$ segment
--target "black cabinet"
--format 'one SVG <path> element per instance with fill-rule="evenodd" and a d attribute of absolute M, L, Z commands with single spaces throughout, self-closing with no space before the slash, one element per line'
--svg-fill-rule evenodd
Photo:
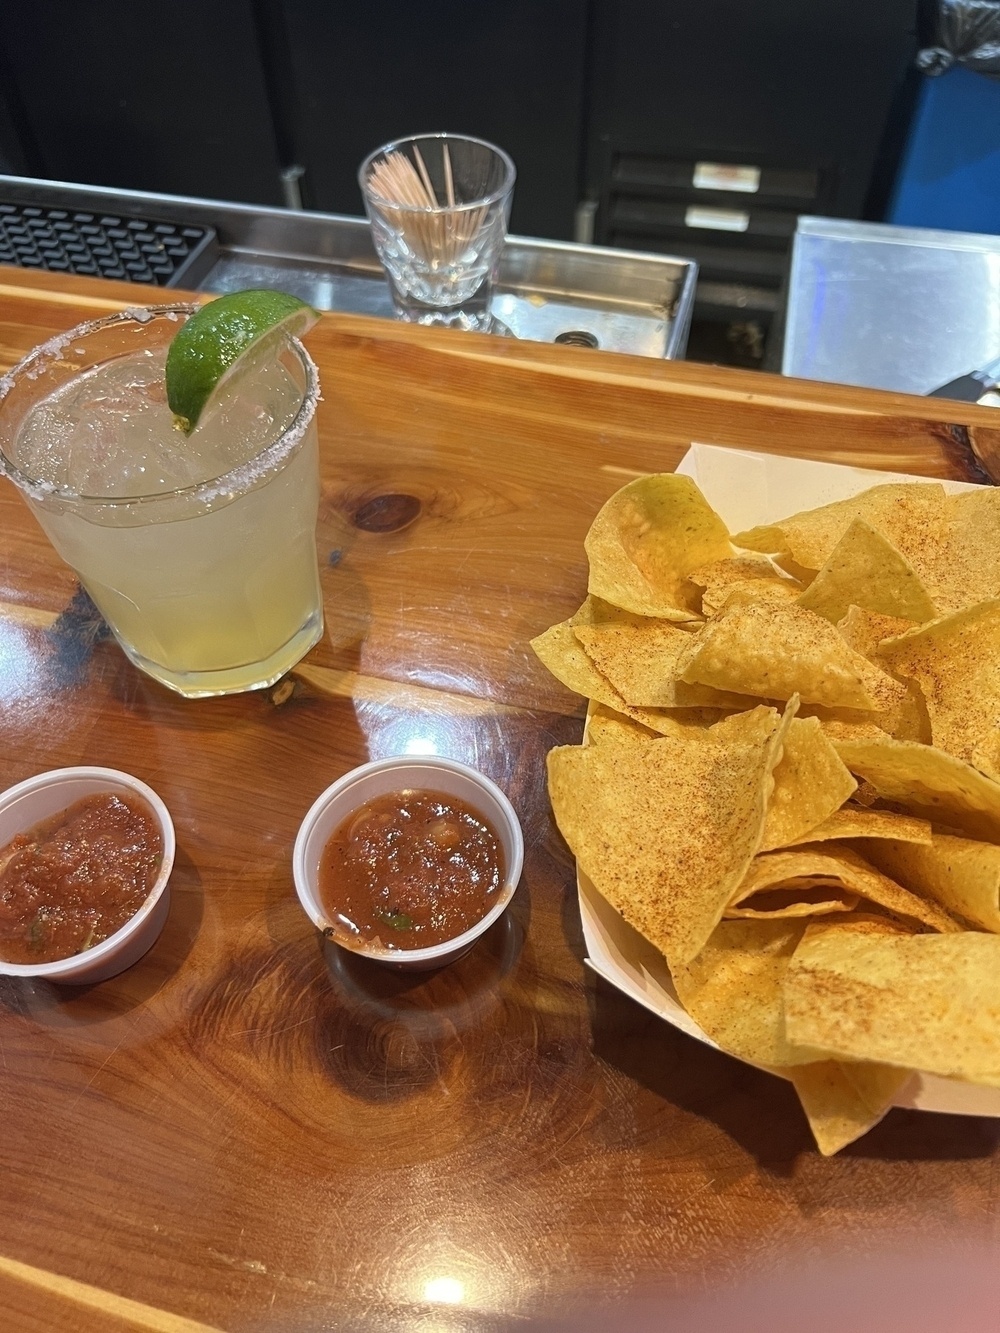
<path fill-rule="evenodd" d="M 167 0 L 157 5 L 109 0 L 24 0 L 6 5 L 0 32 L 0 67 L 21 128 L 19 154 L 24 170 L 51 179 L 268 204 L 281 204 L 280 165 L 252 0 Z"/>
<path fill-rule="evenodd" d="M 0 81 L 14 108 L 8 123 L 0 113 L 0 158 L 14 169 L 53 179 L 267 204 L 283 203 L 282 168 L 302 167 L 300 187 L 304 204 L 331 212 L 362 213 L 356 170 L 367 152 L 395 136 L 442 128 L 495 141 L 511 153 L 518 168 L 512 227 L 524 233 L 570 238 L 580 183 L 589 0 L 385 0 L 332 4 L 327 0 L 163 0 L 156 6 L 119 0 L 32 0 L 8 7 L 0 33 Z"/>
<path fill-rule="evenodd" d="M 862 218 L 916 49 L 917 0 L 612 0 L 595 0 L 586 189 L 596 204 L 595 239 L 601 243 L 670 252 L 694 258 L 700 264 L 699 307 L 765 315 L 776 308 L 789 245 L 799 213 Z"/>

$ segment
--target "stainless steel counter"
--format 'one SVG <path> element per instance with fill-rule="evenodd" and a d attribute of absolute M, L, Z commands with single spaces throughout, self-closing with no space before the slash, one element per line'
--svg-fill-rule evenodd
<path fill-rule="evenodd" d="M 391 303 L 365 218 L 252 206 L 45 181 L 0 175 L 0 201 L 25 202 L 60 208 L 102 210 L 125 216 L 215 227 L 220 244 L 216 259 L 197 285 L 199 289 L 219 293 L 253 286 L 278 286 L 321 308 L 392 317 Z M 647 356 L 677 358 L 685 354 L 698 268 L 690 259 L 512 236 L 506 246 L 493 310 L 515 336 L 532 340 L 570 342 Z"/>
<path fill-rule="evenodd" d="M 1000 356 L 1000 237 L 802 216 L 795 235 L 790 269 L 782 373 L 806 378 L 924 394 Z"/>

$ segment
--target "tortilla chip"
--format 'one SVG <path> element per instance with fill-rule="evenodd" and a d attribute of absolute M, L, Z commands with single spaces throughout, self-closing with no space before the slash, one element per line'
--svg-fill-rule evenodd
<path fill-rule="evenodd" d="M 789 600 L 797 596 L 801 590 L 801 585 L 781 572 L 768 556 L 750 552 L 744 552 L 727 559 L 713 562 L 693 570 L 688 577 L 702 589 L 702 613 L 707 616 L 717 614 L 730 592 L 737 589 L 744 593 L 765 598 L 773 596 Z"/>
<path fill-rule="evenodd" d="M 568 623 L 575 627 L 579 625 L 593 626 L 612 624 L 649 625 L 660 623 L 656 617 L 644 616 L 627 611 L 599 598 L 588 595 Z"/>
<path fill-rule="evenodd" d="M 571 622 L 567 621 L 552 627 L 531 641 L 530 645 L 547 669 L 569 689 L 588 698 L 661 734 L 675 731 L 675 725 L 663 711 L 634 708 L 628 705 L 611 683 L 598 671 L 577 639 Z"/>
<path fill-rule="evenodd" d="M 982 774 L 979 770 L 936 748 L 914 742 L 885 739 L 842 740 L 832 736 L 834 747 L 851 772 L 875 788 L 880 798 L 902 807 L 907 812 L 987 841 L 1000 842 L 1000 784 Z"/>
<path fill-rule="evenodd" d="M 885 712 L 843 709 L 829 709 L 814 705 L 803 705 L 802 716 L 819 718 L 824 734 L 831 739 L 877 739 L 888 736 L 897 739 L 930 744 L 930 726 L 918 687 L 909 681 L 904 687 L 907 694 Z"/>
<path fill-rule="evenodd" d="M 556 676 L 589 699 L 587 745 L 554 750 L 549 761 L 550 792 L 557 821 L 577 857 L 580 875 L 667 960 L 687 1010 L 725 1051 L 766 1068 L 788 1068 L 823 1152 L 832 1153 L 875 1124 L 917 1067 L 1000 1087 L 997 945 L 1000 941 L 1000 489 L 949 498 L 938 484 L 891 484 L 745 534 L 747 549 L 735 551 L 721 522 L 688 479 L 664 475 L 630 484 L 604 506 L 586 539 L 591 572 L 588 598 L 571 620 L 538 637 L 533 646 Z M 789 699 L 783 720 L 769 703 Z"/>
<path fill-rule="evenodd" d="M 860 900 L 857 894 L 852 893 L 841 883 L 830 882 L 818 877 L 798 880 L 756 893 L 747 902 L 728 907 L 724 915 L 724 921 L 745 920 L 775 921 L 827 916 L 836 913 L 851 913 L 858 907 Z"/>
<path fill-rule="evenodd" d="M 903 618 L 920 624 L 936 616 L 936 610 L 927 590 L 911 565 L 885 537 L 862 519 L 854 519 L 810 585 L 798 598 L 798 605 L 815 612 L 835 624 L 845 616 L 852 605 L 886 616 Z"/>
<path fill-rule="evenodd" d="M 606 740 L 624 740 L 643 741 L 657 738 L 660 733 L 605 705 L 592 703 L 589 710 L 586 728 L 587 743 L 598 744 Z"/>
<path fill-rule="evenodd" d="M 565 686 L 576 693 L 604 704 L 621 713 L 626 713 L 627 706 L 620 694 L 598 671 L 577 639 L 571 622 L 561 622 L 530 641 L 530 645 L 543 664 Z"/>
<path fill-rule="evenodd" d="M 774 771 L 774 789 L 769 802 L 761 850 L 765 851 L 786 845 L 801 838 L 839 809 L 855 790 L 857 783 L 841 760 L 832 744 L 823 734 L 819 721 L 815 718 L 803 719 L 797 717 L 792 720 L 784 739 L 782 756 Z"/>
<path fill-rule="evenodd" d="M 882 642 L 916 627 L 913 622 L 901 618 L 886 616 L 852 606 L 838 624 L 838 630 L 849 646 L 892 675 L 891 668 L 879 657 L 878 648 Z M 890 701 L 876 716 L 879 729 L 898 739 L 931 743 L 931 730 L 925 702 L 918 685 L 912 681 L 904 681 L 905 695 Z M 855 724 L 854 731 L 859 738 L 870 733 L 871 722 L 863 713 L 849 714 L 842 710 L 835 716 L 838 721 Z"/>
<path fill-rule="evenodd" d="M 746 698 L 701 685 L 685 683 L 680 675 L 696 646 L 695 637 L 669 622 L 650 620 L 643 624 L 576 625 L 575 635 L 598 670 L 631 706 L 667 708 L 708 707 L 746 708 Z"/>
<path fill-rule="evenodd" d="M 889 733 L 875 722 L 861 720 L 872 715 L 870 714 L 848 712 L 842 715 L 832 710 L 821 710 L 811 709 L 808 705 L 803 708 L 804 716 L 815 716 L 820 723 L 824 735 L 832 742 L 850 740 L 878 739 L 888 737 Z"/>
<path fill-rule="evenodd" d="M 1000 775 L 1000 600 L 981 603 L 882 643 L 878 652 L 893 674 L 915 680 L 923 694 L 930 722 L 933 744 L 996 778 Z"/>
<path fill-rule="evenodd" d="M 886 707 L 906 695 L 903 687 L 845 644 L 835 627 L 821 617 L 794 604 L 762 606 L 728 602 L 718 617 L 707 622 L 694 637 L 699 645 L 682 673 L 687 681 L 767 699 L 787 699 L 797 692 L 803 701 L 826 706 L 870 710 Z"/>
<path fill-rule="evenodd" d="M 650 744 L 604 742 L 590 747 L 557 747 L 548 755 L 549 791 L 556 820 L 581 869 L 616 910 L 665 954 L 671 967 L 685 964 L 703 948 L 756 851 L 763 829 L 771 776 L 792 711 L 783 718 L 773 709 L 761 707 L 728 720 L 725 745 L 666 736 Z"/>
<path fill-rule="evenodd" d="M 988 931 L 1000 934 L 1000 847 L 990 844 L 935 832 L 929 846 L 897 841 L 877 841 L 864 844 L 863 854 L 887 874 L 937 902 L 950 912 Z"/>
<path fill-rule="evenodd" d="M 730 1054 L 759 1066 L 774 1068 L 809 1060 L 813 1057 L 793 1050 L 785 1040 L 781 989 L 787 965 L 803 933 L 803 923 L 757 921 L 722 921 L 700 953 L 685 965 L 672 967 L 672 975 L 680 1002 L 709 1037 Z"/>
<path fill-rule="evenodd" d="M 693 569 L 733 554 L 726 527 L 690 478 L 670 473 L 640 478 L 613 494 L 596 516 L 584 544 L 590 562 L 589 593 L 626 610 L 677 622 L 699 618 L 700 592 L 686 577 Z"/>
<path fill-rule="evenodd" d="M 791 1044 L 822 1052 L 835 1059 L 866 1060 L 1000 1087 L 1000 936 L 975 932 L 944 935 L 882 935 L 851 931 L 849 924 L 818 924 L 808 927 L 788 966 L 783 986 L 786 1036 Z"/>
<path fill-rule="evenodd" d="M 766 853 L 756 857 L 727 907 L 727 916 L 736 915 L 738 909 L 760 915 L 766 914 L 758 904 L 758 896 L 762 891 L 784 886 L 799 885 L 807 889 L 817 884 L 841 884 L 851 894 L 857 895 L 903 921 L 944 933 L 961 931 L 962 927 L 935 903 L 917 896 L 876 869 L 853 849 L 837 843 L 827 842 L 815 846 L 807 845 L 791 850 Z"/>
<path fill-rule="evenodd" d="M 798 1066 L 789 1073 L 821 1154 L 828 1157 L 863 1135 L 882 1120 L 912 1076 L 912 1071 L 879 1064 L 824 1061 Z"/>
<path fill-rule="evenodd" d="M 605 705 L 592 703 L 588 711 L 586 743 L 600 743 L 605 740 L 624 740 L 641 741 L 668 735 L 695 740 L 722 717 L 718 709 L 676 709 L 654 714 L 650 709 L 646 714 L 657 725 L 650 727 Z"/>
<path fill-rule="evenodd" d="M 947 544 L 949 525 L 944 488 L 938 483 L 889 483 L 873 487 L 853 497 L 794 515 L 777 523 L 755 528 L 732 538 L 735 545 L 767 553 L 788 556 L 805 569 L 820 570 L 853 522 L 860 518 L 887 540 L 925 581 L 935 569 Z M 927 584 L 933 598 L 933 588 Z"/>
<path fill-rule="evenodd" d="M 946 514 L 949 520 L 948 544 L 935 569 L 936 601 L 942 614 L 951 613 L 980 602 L 1000 598 L 1000 491 L 995 487 L 979 487 L 974 490 L 946 496 Z"/>
<path fill-rule="evenodd" d="M 836 625 L 844 639 L 855 651 L 878 663 L 878 647 L 886 639 L 896 637 L 916 627 L 916 622 L 895 616 L 880 614 L 852 604 Z"/>
<path fill-rule="evenodd" d="M 734 582 L 721 594 L 718 605 L 711 614 L 712 617 L 721 613 L 726 607 L 738 605 L 778 606 L 796 601 L 799 589 L 804 585 L 789 580 L 784 582 L 770 582 L 758 581 Z"/>
<path fill-rule="evenodd" d="M 831 814 L 824 821 L 801 836 L 782 845 L 787 847 L 802 843 L 816 843 L 829 840 L 866 839 L 890 839 L 904 843 L 915 843 L 929 846 L 932 841 L 932 826 L 928 821 L 886 810 L 874 810 L 852 806 L 846 806 Z M 890 871 L 885 871 L 902 883 L 909 882 L 905 876 L 901 879 Z M 866 846 L 856 849 L 867 856 Z M 875 860 L 874 855 L 868 859 Z"/>

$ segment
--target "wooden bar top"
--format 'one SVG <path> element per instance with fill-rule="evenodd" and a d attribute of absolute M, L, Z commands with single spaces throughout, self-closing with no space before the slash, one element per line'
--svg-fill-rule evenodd
<path fill-rule="evenodd" d="M 583 703 L 548 677 L 527 640 L 576 608 L 585 593 L 584 533 L 603 500 L 635 474 L 672 468 L 692 440 L 982 482 L 1000 451 L 992 409 L 728 370 L 420 329 L 359 317 L 327 314 L 305 339 L 321 371 L 322 492 L 318 538 L 327 627 L 323 641 L 277 689 L 221 699 L 185 702 L 141 675 L 73 600 L 77 587 L 8 481 L 0 485 L 0 788 L 52 767 L 84 763 L 127 769 L 151 785 L 171 809 L 179 840 L 169 920 L 153 951 L 122 976 L 87 989 L 0 978 L 0 1328 L 18 1330 L 492 1329 L 585 1311 L 651 1289 L 674 1291 L 734 1280 L 801 1250 L 865 1252 L 899 1237 L 997 1237 L 1000 1122 L 895 1110 L 862 1141 L 828 1161 L 817 1154 L 789 1084 L 697 1044 L 586 972 L 572 859 L 552 824 L 543 776 L 547 749 L 580 738 Z M 324 946 L 294 897 L 290 852 L 300 820 L 323 787 L 366 759 L 424 748 L 475 764 L 510 794 L 526 833 L 526 869 L 512 908 L 468 957 L 435 974 L 397 975 Z M 0 371 L 50 334 L 122 306 L 172 298 L 143 288 L 0 269 Z"/>

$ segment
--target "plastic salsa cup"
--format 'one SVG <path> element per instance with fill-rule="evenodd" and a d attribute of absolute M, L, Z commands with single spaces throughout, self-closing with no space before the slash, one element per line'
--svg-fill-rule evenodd
<path fill-rule="evenodd" d="M 293 871 L 296 890 L 303 909 L 314 925 L 346 951 L 401 969 L 430 970 L 461 958 L 505 911 L 517 887 L 523 864 L 523 838 L 518 819 L 507 797 L 493 782 L 471 767 L 454 760 L 432 756 L 400 756 L 370 762 L 352 770 L 328 787 L 315 801 L 300 826 L 293 852 Z M 417 949 L 387 948 L 362 941 L 345 943 L 334 934 L 318 892 L 319 866 L 326 843 L 343 822 L 370 800 L 389 793 L 410 789 L 439 792 L 465 801 L 489 821 L 498 836 L 504 859 L 505 879 L 490 909 L 472 927 L 442 943 Z"/>
<path fill-rule="evenodd" d="M 0 792 L 0 847 L 4 847 L 16 836 L 90 795 L 124 793 L 140 796 L 154 812 L 162 839 L 163 853 L 159 874 L 141 907 L 123 926 L 97 945 L 63 959 L 37 964 L 18 964 L 0 959 L 0 975 L 45 979 L 56 983 L 89 984 L 107 979 L 127 969 L 149 950 L 160 934 L 169 910 L 169 881 L 175 854 L 175 836 L 171 817 L 161 798 L 148 786 L 128 773 L 104 767 L 80 766 L 46 771 Z"/>

